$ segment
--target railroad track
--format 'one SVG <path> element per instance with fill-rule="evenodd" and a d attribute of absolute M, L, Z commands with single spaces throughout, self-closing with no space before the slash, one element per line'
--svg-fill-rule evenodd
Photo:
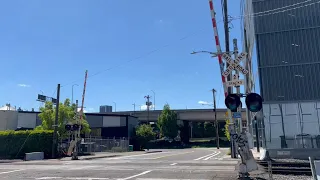
<path fill-rule="evenodd" d="M 290 174 L 295 175 L 312 175 L 311 169 L 309 163 L 293 162 L 282 162 L 272 161 L 271 166 L 272 164 L 272 173 L 275 174 L 281 174 L 286 175 Z M 268 171 L 268 162 L 266 161 L 257 161 L 257 163 L 261 166 L 262 166 L 265 171 Z"/>

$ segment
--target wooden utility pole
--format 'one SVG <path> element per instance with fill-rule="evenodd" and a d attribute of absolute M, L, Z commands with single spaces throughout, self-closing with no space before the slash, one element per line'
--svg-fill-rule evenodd
<path fill-rule="evenodd" d="M 216 135 L 216 139 L 217 149 L 219 149 L 219 133 L 218 128 L 219 130 L 218 125 L 217 115 L 216 102 L 216 94 L 215 96 L 216 90 L 214 89 L 212 89 L 213 94 L 214 110 L 215 115 L 214 113 L 215 125 Z"/>
<path fill-rule="evenodd" d="M 57 89 L 57 94 L 56 109 L 55 116 L 54 131 L 53 137 L 52 152 L 52 158 L 55 158 L 56 154 L 57 146 L 57 134 L 58 126 L 59 110 L 59 106 L 60 90 L 60 84 L 58 84 Z"/>
<path fill-rule="evenodd" d="M 227 0 L 223 0 L 222 2 L 223 2 L 224 22 L 224 28 L 225 38 L 226 54 L 227 52 L 230 56 L 230 46 L 229 41 L 230 43 L 229 34 L 229 29 L 228 12 L 228 7 Z M 232 92 L 232 87 L 228 87 L 228 94 L 231 94 Z M 230 81 L 231 80 L 232 74 L 230 73 L 231 74 L 227 77 L 227 81 Z M 226 67 L 230 66 L 229 65 L 229 63 L 227 63 Z"/>
<path fill-rule="evenodd" d="M 150 100 L 149 102 L 150 96 L 148 95 L 144 97 L 147 99 L 146 105 L 147 107 L 147 122 L 149 125 L 149 113 L 150 107 L 149 109 L 150 105 Z"/>

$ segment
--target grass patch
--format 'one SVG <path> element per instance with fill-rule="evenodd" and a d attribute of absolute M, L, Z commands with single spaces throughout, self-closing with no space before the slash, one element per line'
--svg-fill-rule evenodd
<path fill-rule="evenodd" d="M 228 155 L 231 155 L 231 152 L 229 148 L 226 154 Z"/>

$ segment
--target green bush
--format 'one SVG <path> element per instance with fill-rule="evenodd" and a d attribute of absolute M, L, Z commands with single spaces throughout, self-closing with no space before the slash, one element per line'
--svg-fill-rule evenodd
<path fill-rule="evenodd" d="M 49 130 L 28 130 L 26 131 L 0 131 L 0 157 L 1 159 L 22 158 L 24 157 L 25 153 L 36 152 L 44 152 L 45 159 L 51 156 L 52 148 L 52 143 L 53 131 Z"/>

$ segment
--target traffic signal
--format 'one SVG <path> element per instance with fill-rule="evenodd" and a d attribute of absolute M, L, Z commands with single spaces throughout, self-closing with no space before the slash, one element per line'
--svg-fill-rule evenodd
<path fill-rule="evenodd" d="M 65 127 L 65 128 L 67 131 L 71 131 L 72 126 L 70 124 L 66 124 Z"/>
<path fill-rule="evenodd" d="M 240 97 L 236 94 L 229 94 L 225 99 L 225 104 L 227 108 L 231 110 L 231 112 L 237 112 L 237 108 L 240 106 L 241 102 Z"/>
<path fill-rule="evenodd" d="M 259 94 L 255 93 L 251 93 L 247 95 L 245 101 L 247 107 L 249 111 L 253 112 L 257 112 L 261 110 L 262 108 L 262 104 L 263 100 L 261 96 Z"/>
<path fill-rule="evenodd" d="M 73 128 L 72 128 L 75 132 L 75 130 L 79 130 L 79 125 L 77 124 L 73 124 Z"/>

